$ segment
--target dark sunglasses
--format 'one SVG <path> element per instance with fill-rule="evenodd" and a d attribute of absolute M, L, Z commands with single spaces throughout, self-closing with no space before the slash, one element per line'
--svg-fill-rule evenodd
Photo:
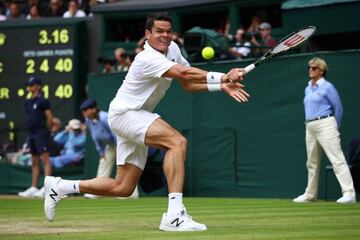
<path fill-rule="evenodd" d="M 316 67 L 313 67 L 309 66 L 308 69 L 314 71 L 320 68 Z"/>

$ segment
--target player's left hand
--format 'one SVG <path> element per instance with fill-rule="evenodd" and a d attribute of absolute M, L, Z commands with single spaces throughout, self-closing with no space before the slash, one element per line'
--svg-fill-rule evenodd
<path fill-rule="evenodd" d="M 244 85 L 237 82 L 233 82 L 235 83 L 225 83 L 221 84 L 222 90 L 223 91 L 229 95 L 231 97 L 237 101 L 241 103 L 242 102 L 248 102 L 248 98 L 251 96 L 242 88 L 246 87 Z"/>

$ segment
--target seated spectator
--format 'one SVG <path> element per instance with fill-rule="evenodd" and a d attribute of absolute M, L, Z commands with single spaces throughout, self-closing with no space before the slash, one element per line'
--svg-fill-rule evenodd
<path fill-rule="evenodd" d="M 86 136 L 85 131 L 80 121 L 76 119 L 71 119 L 65 129 L 59 133 L 54 138 L 55 142 L 63 146 L 63 150 L 61 151 L 60 156 L 50 157 L 51 165 L 56 168 L 60 168 L 72 163 L 79 163 L 84 157 L 85 152 Z"/>
<path fill-rule="evenodd" d="M 79 6 L 77 0 L 71 0 L 69 3 L 68 7 L 68 11 L 65 12 L 63 16 L 64 18 L 81 17 L 86 17 L 86 15 L 84 11 L 80 9 L 79 10 Z"/>
<path fill-rule="evenodd" d="M 78 2 L 79 4 L 79 9 L 83 10 L 87 16 L 89 16 L 92 5 L 93 6 L 97 4 L 97 1 L 95 0 L 82 0 Z"/>
<path fill-rule="evenodd" d="M 17 151 L 7 155 L 8 160 L 13 164 L 16 164 L 24 166 L 30 166 L 32 165 L 32 161 L 31 159 L 32 157 L 29 146 L 27 141 L 23 144 L 22 148 Z"/>
<path fill-rule="evenodd" d="M 263 45 L 267 47 L 272 47 L 276 45 L 277 43 L 277 41 L 272 37 L 271 32 L 271 25 L 269 23 L 265 22 L 264 22 L 260 24 L 259 29 L 261 37 L 262 37 Z"/>
<path fill-rule="evenodd" d="M 261 21 L 259 17 L 255 15 L 255 16 L 252 17 L 252 20 L 250 25 L 247 30 L 248 33 L 253 33 L 254 35 L 257 31 L 258 32 L 260 24 Z"/>
<path fill-rule="evenodd" d="M 251 41 L 254 45 L 258 46 L 262 46 L 270 48 L 271 47 L 275 46 L 277 42 L 271 35 L 271 26 L 269 23 L 265 22 L 264 22 L 260 24 L 259 29 L 261 38 L 261 42 L 259 42 L 256 38 L 252 38 Z"/>
<path fill-rule="evenodd" d="M 60 133 L 62 125 L 62 124 L 61 120 L 55 117 L 52 118 L 52 123 L 50 131 L 52 141 L 50 143 L 50 156 L 56 156 L 60 155 L 61 149 L 62 151 L 62 147 L 60 144 L 56 143 L 54 139 L 57 134 Z"/>
<path fill-rule="evenodd" d="M 146 39 L 146 38 L 144 35 L 142 38 L 138 40 L 137 45 L 137 46 L 134 50 L 134 54 L 135 56 L 140 52 L 144 50 L 144 46 Z"/>
<path fill-rule="evenodd" d="M 45 12 L 44 16 L 49 17 L 62 17 L 65 11 L 63 4 L 61 0 L 51 0 L 47 9 Z"/>
<path fill-rule="evenodd" d="M 41 18 L 40 16 L 39 9 L 37 5 L 33 5 L 30 9 L 29 13 L 26 18 L 26 19 L 30 20 L 28 19 L 37 19 Z"/>
<path fill-rule="evenodd" d="M 8 20 L 12 20 L 25 19 L 24 15 L 21 12 L 20 6 L 16 3 L 15 2 L 11 3 L 10 8 L 10 14 L 7 18 Z"/>
<path fill-rule="evenodd" d="M 38 15 L 41 16 L 43 16 L 45 12 L 46 8 L 45 3 L 43 1 L 41 2 L 38 0 L 28 0 L 28 4 L 23 7 L 22 12 L 24 16 L 28 16 L 32 13 L 31 12 L 32 7 L 36 6 L 38 11 Z"/>
<path fill-rule="evenodd" d="M 10 16 L 10 6 L 13 2 L 13 0 L 5 0 L 2 6 L 1 10 L 1 14 L 5 16 L 5 17 Z"/>
<path fill-rule="evenodd" d="M 248 57 L 251 51 L 251 44 L 245 38 L 245 30 L 243 27 L 239 27 L 236 33 L 235 38 L 235 42 L 231 48 L 229 50 L 230 53 L 239 59 L 245 58 Z"/>
<path fill-rule="evenodd" d="M 259 27 L 261 39 L 260 41 L 254 37 L 251 39 L 251 43 L 255 46 L 260 47 L 258 54 L 261 55 L 265 53 L 268 49 L 276 45 L 277 43 L 277 42 L 271 35 L 271 26 L 269 23 L 265 22 L 262 22 Z"/>
<path fill-rule="evenodd" d="M 130 57 L 126 52 L 124 48 L 118 48 L 114 51 L 114 55 L 116 62 L 114 67 L 114 71 L 117 72 L 129 71 L 128 70 L 132 62 L 131 61 Z"/>

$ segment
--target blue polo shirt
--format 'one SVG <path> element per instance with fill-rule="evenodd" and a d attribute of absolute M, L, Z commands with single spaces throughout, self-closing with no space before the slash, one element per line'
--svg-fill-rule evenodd
<path fill-rule="evenodd" d="M 337 91 L 333 85 L 329 82 L 322 78 L 317 81 L 316 85 L 312 85 L 311 81 L 308 82 L 308 86 L 305 89 L 304 105 L 305 107 L 305 119 L 307 120 L 331 114 L 335 116 L 338 126 L 340 126 L 343 114 L 343 108 L 340 97 Z"/>
<path fill-rule="evenodd" d="M 45 111 L 50 109 L 51 107 L 50 102 L 42 97 L 40 93 L 39 95 L 32 99 L 28 99 L 25 103 L 25 110 L 28 115 L 28 122 L 27 126 L 31 133 L 32 132 L 36 131 L 40 129 L 45 129 L 47 128 L 46 124 L 46 120 Z"/>
<path fill-rule="evenodd" d="M 99 115 L 98 119 L 94 120 L 86 118 L 86 124 L 91 134 L 93 140 L 96 146 L 96 148 L 100 156 L 103 157 L 105 153 L 105 149 L 106 145 L 115 145 L 116 143 L 116 139 L 109 126 L 107 121 L 108 117 L 108 113 L 103 111 L 99 111 Z"/>

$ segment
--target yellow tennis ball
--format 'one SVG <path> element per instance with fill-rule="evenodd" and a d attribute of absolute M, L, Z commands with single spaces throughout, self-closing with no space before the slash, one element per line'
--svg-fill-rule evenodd
<path fill-rule="evenodd" d="M 211 47 L 204 47 L 202 50 L 202 57 L 207 60 L 208 60 L 214 57 L 215 52 L 213 48 Z"/>

